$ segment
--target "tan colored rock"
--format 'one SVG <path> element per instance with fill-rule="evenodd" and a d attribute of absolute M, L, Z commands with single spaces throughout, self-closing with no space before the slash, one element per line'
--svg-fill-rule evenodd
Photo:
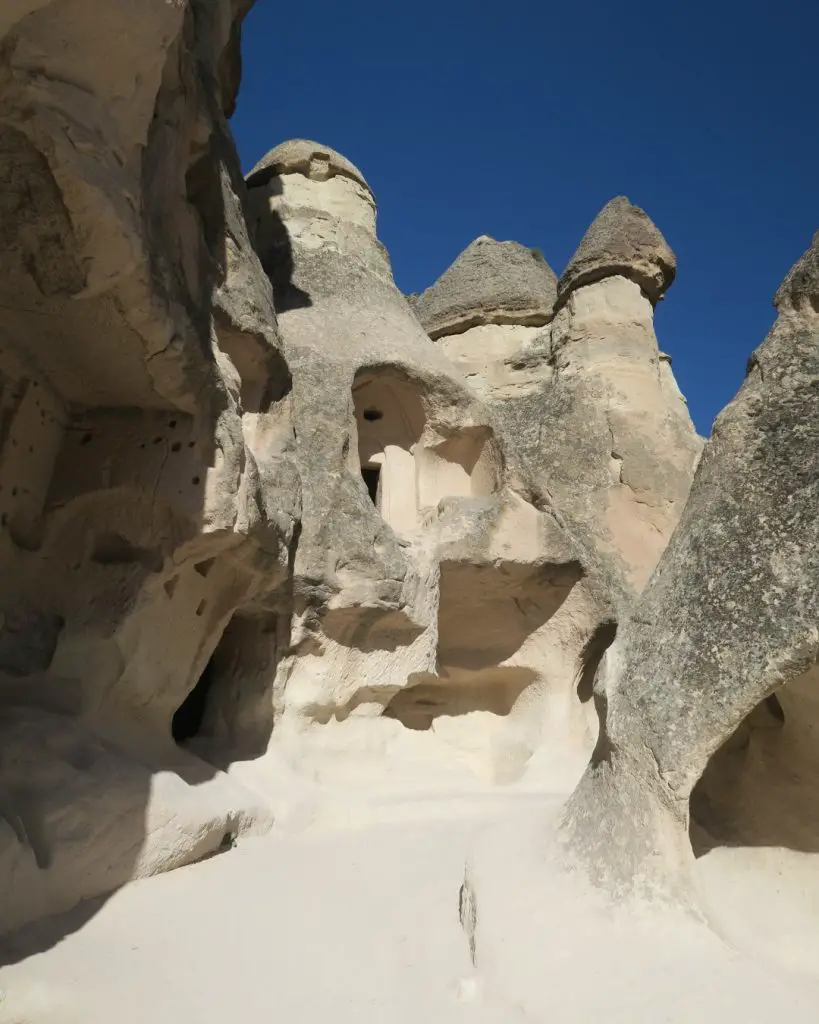
<path fill-rule="evenodd" d="M 550 381 L 543 391 L 544 462 L 557 503 L 577 523 L 588 543 L 610 560 L 618 575 L 639 592 L 659 559 L 682 512 L 702 446 L 666 358 L 659 351 L 653 325 L 652 305 L 635 282 L 617 275 L 573 291 L 553 322 L 549 345 Z"/>
<path fill-rule="evenodd" d="M 660 355 L 654 330 L 652 305 L 637 282 L 608 268 L 600 279 L 586 285 L 576 274 L 553 321 L 543 328 L 521 322 L 455 326 L 449 331 L 434 327 L 438 345 L 462 371 L 470 385 L 495 407 L 509 437 L 511 457 L 525 479 L 537 482 L 542 492 L 547 493 L 585 547 L 601 558 L 621 589 L 633 593 L 645 583 L 664 548 L 679 517 L 702 444 L 695 431 L 666 356 Z M 632 222 L 651 237 L 661 238 L 655 228 L 643 229 L 645 215 L 615 201 L 598 220 L 607 225 L 614 211 L 625 223 L 603 234 L 622 241 L 635 235 Z M 579 251 L 587 252 L 602 229 L 593 229 Z M 481 306 L 480 291 L 468 290 L 468 305 Z M 458 260 L 433 289 L 443 285 L 460 265 Z M 639 234 L 633 246 L 648 260 Z M 511 259 L 506 273 L 514 281 L 515 263 Z M 489 279 L 484 286 L 493 294 L 495 284 Z"/>
<path fill-rule="evenodd" d="M 608 654 L 595 690 L 603 715 L 600 742 L 584 777 L 567 808 L 565 830 L 572 857 L 580 859 L 598 881 L 621 892 L 661 891 L 695 903 L 698 894 L 688 833 L 690 797 L 697 844 L 772 845 L 815 851 L 817 834 L 808 772 L 814 762 L 806 736 L 815 730 L 819 608 L 816 585 L 819 568 L 819 415 L 815 401 L 819 374 L 819 319 L 812 298 L 817 239 L 796 265 L 779 291 L 780 314 L 767 337 L 752 355 L 743 387 L 716 420 L 677 530 L 625 627 Z M 753 797 L 745 787 L 756 781 Z"/>
<path fill-rule="evenodd" d="M 248 177 L 253 226 L 262 261 L 273 279 L 279 325 L 293 379 L 297 459 L 303 480 L 302 528 L 294 565 L 294 615 L 290 655 L 281 666 L 273 749 L 282 751 L 296 769 L 359 785 L 389 768 L 388 786 L 435 787 L 425 762 L 469 785 L 473 773 L 489 782 L 519 778 L 535 750 L 551 734 L 555 743 L 550 771 L 572 775 L 594 738 L 594 720 L 576 692 L 585 646 L 601 617 L 600 596 L 587 587 L 584 559 L 550 511 L 538 511 L 511 487 L 506 443 L 498 440 L 492 414 L 423 331 L 393 281 L 387 257 L 376 236 L 374 199 L 364 180 L 346 159 L 326 147 L 301 141 L 275 148 Z M 486 633 L 487 643 L 467 652 L 472 633 Z"/>
<path fill-rule="evenodd" d="M 288 371 L 279 345 L 271 288 L 249 243 L 241 202 L 244 187 L 222 108 L 232 105 L 228 50 L 238 45 L 238 21 L 248 5 L 216 4 L 194 40 L 183 5 L 157 4 L 149 11 L 122 0 L 93 13 L 58 5 L 20 7 L 5 46 L 6 71 L 0 86 L 0 246 L 5 270 L 0 285 L 0 617 L 0 671 L 16 683 L 2 695 L 0 899 L 4 929 L 114 888 L 136 876 L 182 864 L 217 849 L 226 834 L 270 826 L 269 806 L 214 767 L 198 763 L 173 743 L 174 717 L 233 617 L 275 618 L 276 592 L 287 583 L 290 546 L 299 513 L 299 484 L 287 455 L 292 442 Z M 25 711 L 15 707 L 25 685 Z M 54 699 L 66 687 L 71 700 Z"/>
<path fill-rule="evenodd" d="M 240 28 L 249 0 L 143 4 L 8 0 L 0 17 L 0 254 L 0 933 L 0 957 L 0 1021 L 251 1019 L 269 1002 L 296 1019 L 326 1019 L 342 1004 L 367 1019 L 553 1019 L 724 1019 L 816 1018 L 817 990 L 792 979 L 817 971 L 813 862 L 819 835 L 810 780 L 817 766 L 816 241 L 781 285 L 776 326 L 751 359 L 744 388 L 719 419 L 688 494 L 701 446 L 653 327 L 653 306 L 674 278 L 675 257 L 649 217 L 621 196 L 603 208 L 559 282 L 536 251 L 481 236 L 423 296 L 401 296 L 376 229 L 376 199 L 361 172 L 339 152 L 301 138 L 275 147 L 243 182 L 228 126 L 241 74 Z M 335 964 L 327 985 L 311 986 L 317 961 Z"/>
<path fill-rule="evenodd" d="M 348 177 L 370 191 L 369 187 L 361 172 L 346 158 L 334 150 L 312 141 L 300 139 L 293 139 L 282 143 L 270 151 L 255 164 L 248 176 L 248 187 L 258 187 L 267 183 L 272 176 L 297 173 L 315 181 L 325 181 L 336 175 Z"/>

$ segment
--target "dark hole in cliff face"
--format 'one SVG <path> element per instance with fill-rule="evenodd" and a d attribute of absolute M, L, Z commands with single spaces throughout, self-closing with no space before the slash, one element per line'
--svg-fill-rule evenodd
<path fill-rule="evenodd" d="M 819 853 L 819 802 L 816 798 L 816 781 L 819 775 L 819 670 L 815 667 L 766 697 L 741 721 L 734 731 L 712 755 L 690 798 L 691 838 L 695 854 L 700 858 L 716 847 L 753 847 L 780 848 L 807 853 Z"/>
<path fill-rule="evenodd" d="M 380 477 L 380 467 L 366 467 L 362 467 L 361 474 L 367 487 L 368 492 L 373 503 L 377 506 Z"/>
<path fill-rule="evenodd" d="M 617 623 L 609 621 L 599 625 L 587 642 L 581 656 L 581 670 L 577 685 L 577 696 L 581 703 L 587 703 L 592 699 L 594 683 L 598 668 L 607 649 L 614 641 L 617 631 Z"/>
<path fill-rule="evenodd" d="M 258 757 L 266 750 L 273 726 L 273 702 L 272 691 L 281 643 L 286 645 L 286 620 L 272 613 L 244 610 L 233 614 L 198 681 L 173 715 L 170 731 L 176 743 L 208 762 L 224 768 L 235 760 L 244 760 Z"/>
<path fill-rule="evenodd" d="M 214 660 L 212 656 L 197 683 L 173 715 L 171 726 L 171 730 L 174 741 L 179 744 L 184 744 L 199 734 L 203 723 L 208 701 L 215 677 Z"/>

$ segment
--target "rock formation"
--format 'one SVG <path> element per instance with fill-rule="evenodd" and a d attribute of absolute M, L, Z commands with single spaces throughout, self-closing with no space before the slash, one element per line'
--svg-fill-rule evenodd
<path fill-rule="evenodd" d="M 471 385 L 497 408 L 523 476 L 539 482 L 583 544 L 603 561 L 618 593 L 634 594 L 648 578 L 680 515 L 701 446 L 670 368 L 670 360 L 659 351 L 653 327 L 653 303 L 674 278 L 674 255 L 645 213 L 621 197 L 611 201 L 594 221 L 555 290 L 553 273 L 524 247 L 480 239 L 473 243 L 431 289 L 413 301 L 417 314 L 447 355 L 462 369 Z M 456 297 L 456 282 L 462 282 L 463 295 Z"/>
<path fill-rule="evenodd" d="M 742 806 L 741 763 L 753 772 L 753 755 L 738 758 L 719 748 L 742 726 L 741 749 L 768 723 L 782 734 L 779 771 L 788 774 L 788 757 L 797 764 L 813 744 L 799 739 L 799 731 L 815 729 L 819 607 L 815 583 L 819 569 L 819 421 L 816 400 L 819 383 L 819 236 L 786 277 L 776 297 L 779 315 L 767 338 L 751 356 L 744 386 L 715 421 L 678 528 L 608 657 L 595 691 L 601 714 L 601 733 L 592 761 L 567 810 L 566 829 L 572 852 L 588 861 L 599 880 L 625 888 L 643 885 L 664 888 L 682 885 L 693 860 L 687 834 L 690 794 L 713 754 L 717 761 L 704 778 L 694 810 L 701 810 L 706 833 L 734 829 L 734 839 L 746 837 L 766 819 L 765 786 L 756 789 L 754 813 Z M 783 812 L 813 831 L 814 812 L 805 822 L 799 794 L 790 790 L 791 807 Z"/>
<path fill-rule="evenodd" d="M 637 283 L 644 295 L 655 305 L 673 282 L 676 272 L 676 257 L 644 210 L 634 206 L 623 195 L 610 200 L 596 217 L 560 279 L 558 287 L 558 301 L 561 306 L 573 291 L 611 277 L 624 277 Z"/>
<path fill-rule="evenodd" d="M 675 277 L 675 255 L 646 214 L 621 196 L 603 207 L 559 280 L 538 251 L 481 235 L 425 293 L 404 298 L 376 232 L 376 200 L 363 174 L 339 152 L 301 138 L 276 146 L 243 181 L 228 124 L 241 78 L 240 31 L 247 0 L 84 4 L 96 17 L 75 16 L 71 4 L 13 0 L 0 17 L 0 565 L 0 932 L 79 906 L 66 931 L 100 909 L 90 898 L 232 847 L 247 834 L 377 822 L 430 812 L 448 819 L 474 794 L 516 795 L 534 807 L 569 794 L 556 841 L 564 867 L 581 868 L 606 894 L 660 896 L 703 910 L 693 854 L 732 842 L 819 850 L 819 823 L 802 784 L 815 771 L 819 460 L 819 235 L 778 289 L 778 318 L 704 449 L 654 333 L 653 309 Z M 459 845 L 451 924 L 467 934 L 460 955 L 479 969 L 492 896 L 485 875 L 472 874 Z"/>
<path fill-rule="evenodd" d="M 250 217 L 260 257 L 274 284 L 279 326 L 292 376 L 296 458 L 304 491 L 301 530 L 293 568 L 294 599 L 290 653 L 280 668 L 275 744 L 293 764 L 308 762 L 318 774 L 337 780 L 347 759 L 356 778 L 362 776 L 361 758 L 376 758 L 368 774 L 381 775 L 386 747 L 393 777 L 402 763 L 412 786 L 418 786 L 417 765 L 431 739 L 449 755 L 437 771 L 452 771 L 464 760 L 485 779 L 517 778 L 554 717 L 562 724 L 556 742 L 567 740 L 581 759 L 593 734 L 593 721 L 576 691 L 586 646 L 604 611 L 598 594 L 589 594 L 588 561 L 549 507 L 534 508 L 508 473 L 509 444 L 498 436 L 491 413 L 420 326 L 393 282 L 387 255 L 375 236 L 375 200 L 362 174 L 339 153 L 299 139 L 275 148 L 248 175 Z M 547 266 L 525 253 L 538 279 L 551 280 Z M 474 285 L 481 279 L 473 264 L 464 277 Z M 525 306 L 528 280 L 516 292 Z"/>
<path fill-rule="evenodd" d="M 116 887 L 134 876 L 175 866 L 218 848 L 225 835 L 271 820 L 264 802 L 177 748 L 172 739 L 172 717 L 203 671 L 223 630 L 237 618 L 270 621 L 287 586 L 290 551 L 299 517 L 299 483 L 287 451 L 292 447 L 289 373 L 281 353 L 270 285 L 250 244 L 242 209 L 243 182 L 224 114 L 234 103 L 237 28 L 228 4 L 156 5 L 149 17 L 131 2 L 109 5 L 92 21 L 63 17 L 61 6 L 27 3 L 12 12 L 13 30 L 5 40 L 0 105 L 0 243 L 5 267 L 0 289 L 2 563 L 0 658 L 3 699 L 0 781 L 0 898 L 5 928 Z"/>
<path fill-rule="evenodd" d="M 475 326 L 497 323 L 543 325 L 551 320 L 557 293 L 557 278 L 541 254 L 513 242 L 498 242 L 487 236 L 480 236 L 466 249 L 436 283 L 422 294 L 411 298 L 416 313 L 433 339 L 463 332 Z"/>

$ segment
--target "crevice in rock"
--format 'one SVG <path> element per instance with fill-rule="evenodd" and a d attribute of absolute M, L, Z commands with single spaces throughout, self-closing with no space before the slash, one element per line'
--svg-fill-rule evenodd
<path fill-rule="evenodd" d="M 151 572 L 158 572 L 162 569 L 163 559 L 160 549 L 154 548 L 146 548 L 133 544 L 126 538 L 115 532 L 106 532 L 98 535 L 95 539 L 91 555 L 92 561 L 100 565 L 121 565 L 138 564 Z"/>
<path fill-rule="evenodd" d="M 370 497 L 374 505 L 378 508 L 379 502 L 380 476 L 381 471 L 379 466 L 363 466 L 361 470 L 361 474 Z"/>
<path fill-rule="evenodd" d="M 471 964 L 476 967 L 477 902 L 474 886 L 470 874 L 468 865 L 465 865 L 464 879 L 460 887 L 458 895 L 458 909 L 459 919 L 467 939 Z"/>
<path fill-rule="evenodd" d="M 592 699 L 594 683 L 598 668 L 606 651 L 614 641 L 617 631 L 617 624 L 612 621 L 600 623 L 586 643 L 581 654 L 581 669 L 577 684 L 577 696 L 581 703 L 586 703 Z"/>

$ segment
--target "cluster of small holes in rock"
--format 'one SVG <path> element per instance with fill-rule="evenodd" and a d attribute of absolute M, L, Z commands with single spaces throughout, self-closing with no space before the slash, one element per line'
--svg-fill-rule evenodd
<path fill-rule="evenodd" d="M 138 448 L 144 450 L 151 443 L 157 446 L 170 439 L 166 437 L 159 435 L 153 438 L 151 442 L 144 442 L 139 443 Z M 175 453 L 180 452 L 183 446 L 183 441 L 174 441 L 171 445 L 170 450 Z M 168 421 L 167 425 L 169 430 L 174 430 L 178 425 L 178 420 L 174 418 Z M 187 443 L 187 447 L 191 449 L 195 447 L 196 442 L 192 440 Z"/>

